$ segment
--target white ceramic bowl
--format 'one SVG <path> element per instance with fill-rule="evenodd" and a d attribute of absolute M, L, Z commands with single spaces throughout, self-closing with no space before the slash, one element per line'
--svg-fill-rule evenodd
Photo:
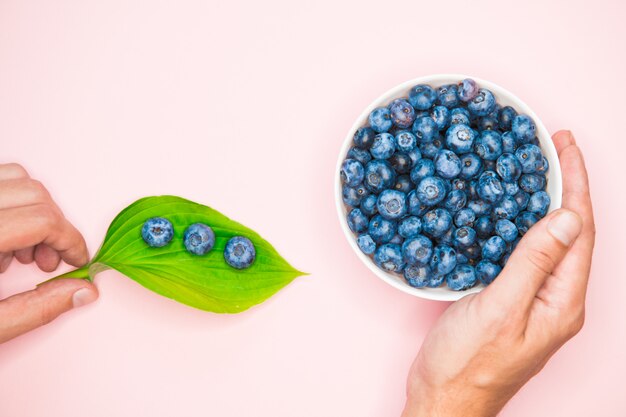
<path fill-rule="evenodd" d="M 377 107 L 386 106 L 394 99 L 408 96 L 410 88 L 418 84 L 427 84 L 436 87 L 447 84 L 456 83 L 466 78 L 473 78 L 480 88 L 488 88 L 495 96 L 498 104 L 504 107 L 510 105 L 519 113 L 526 114 L 532 118 L 536 124 L 538 137 L 542 151 L 548 160 L 550 165 L 547 181 L 547 191 L 551 198 L 550 212 L 561 206 L 562 186 L 561 170 L 557 154 L 549 133 L 539 118 L 522 100 L 503 88 L 493 83 L 470 76 L 458 74 L 440 74 L 421 77 L 405 82 L 391 89 L 372 102 L 361 114 L 354 123 L 344 140 L 339 156 L 334 179 L 335 185 L 335 201 L 340 223 L 346 237 L 353 250 L 365 265 L 377 276 L 384 281 L 403 292 L 423 298 L 444 301 L 455 301 L 466 295 L 479 292 L 485 287 L 481 284 L 465 291 L 454 291 L 447 288 L 445 284 L 438 288 L 416 288 L 409 286 L 401 275 L 385 272 L 377 267 L 371 258 L 364 254 L 359 248 L 356 242 L 356 237 L 348 227 L 346 218 L 347 210 L 342 200 L 342 186 L 340 176 L 340 167 L 352 145 L 353 135 L 358 128 L 367 124 L 367 118 L 371 111 Z"/>

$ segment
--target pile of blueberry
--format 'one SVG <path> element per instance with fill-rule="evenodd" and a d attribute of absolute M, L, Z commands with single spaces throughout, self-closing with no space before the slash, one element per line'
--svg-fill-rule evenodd
<path fill-rule="evenodd" d="M 256 256 L 255 248 L 253 244 L 248 238 L 240 236 L 236 236 L 229 239 L 224 250 L 224 257 L 226 262 L 235 269 L 244 269 L 250 267 L 254 261 Z M 215 235 L 211 227 L 201 223 L 195 223 L 187 227 L 183 235 L 183 242 L 186 249 L 189 253 L 196 255 L 204 255 L 213 249 L 215 242 Z M 174 233 L 173 225 L 169 220 L 161 217 L 155 217 L 147 220 L 144 224 L 141 231 L 143 240 L 151 247 L 162 247 L 168 244 L 172 240 Z"/>
<path fill-rule="evenodd" d="M 545 192 L 548 162 L 540 149 L 533 120 L 509 106 L 501 107 L 490 90 L 481 88 L 470 78 L 458 83 L 435 88 L 424 84 L 413 87 L 407 97 L 393 100 L 388 106 L 374 109 L 369 116 L 369 125 L 361 127 L 354 134 L 353 145 L 341 167 L 342 192 L 343 200 L 348 209 L 347 222 L 363 252 L 373 257 L 375 264 L 384 271 L 402 274 L 410 285 L 416 287 L 439 287 L 444 281 L 451 290 L 469 289 L 479 281 L 487 285 L 496 278 L 523 234 L 547 213 L 551 197 Z"/>

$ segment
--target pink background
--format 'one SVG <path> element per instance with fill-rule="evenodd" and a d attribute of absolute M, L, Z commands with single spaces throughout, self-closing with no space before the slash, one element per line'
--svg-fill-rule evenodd
<path fill-rule="evenodd" d="M 102 296 L 95 304 L 70 313 L 50 325 L 0 346 L 0 416 L 41 416 L 395 416 L 403 409 L 405 376 L 424 336 L 447 304 L 417 299 L 389 287 L 368 271 L 353 254 L 341 232 L 333 203 L 333 172 L 341 142 L 356 116 L 378 95 L 406 79 L 433 73 L 462 72 L 493 81 L 517 94 L 533 108 L 552 132 L 562 127 L 573 130 L 588 160 L 597 218 L 598 240 L 589 292 L 587 325 L 507 407 L 502 416 L 624 416 L 626 367 L 624 243 L 624 132 L 626 8 L 619 0 L 531 2 L 472 1 L 405 2 L 268 0 L 264 2 L 214 1 L 44 1 L 0 0 L 0 162 L 18 161 L 47 186 L 68 217 L 84 233 L 92 254 L 96 251 L 113 216 L 130 202 L 144 195 L 171 193 L 209 204 L 262 233 L 296 267 L 314 274 L 296 281 L 265 304 L 237 316 L 220 316 L 195 310 L 153 294 L 114 271 L 101 274 L 97 280 Z M 13 264 L 0 281 L 0 297 L 24 290 L 49 277 L 33 267 Z"/>

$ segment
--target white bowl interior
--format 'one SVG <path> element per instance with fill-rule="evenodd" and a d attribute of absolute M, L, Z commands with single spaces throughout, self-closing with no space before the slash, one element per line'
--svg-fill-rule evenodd
<path fill-rule="evenodd" d="M 442 85 L 456 83 L 466 78 L 473 78 L 481 88 L 486 88 L 494 93 L 497 103 L 503 106 L 511 105 L 517 112 L 526 114 L 534 120 L 537 128 L 537 135 L 542 150 L 550 165 L 547 180 L 547 191 L 551 198 L 549 212 L 561 207 L 562 185 L 561 170 L 557 153 L 549 133 L 537 115 L 521 100 L 505 89 L 493 83 L 475 77 L 459 74 L 441 74 L 421 77 L 403 83 L 391 89 L 372 102 L 359 116 L 348 133 L 343 143 L 338 159 L 335 176 L 335 200 L 341 226 L 346 237 L 355 253 L 368 268 L 377 276 L 384 281 L 403 292 L 427 299 L 443 301 L 455 301 L 469 294 L 480 292 L 485 286 L 481 284 L 465 291 L 454 291 L 449 289 L 444 285 L 438 288 L 416 288 L 409 286 L 401 275 L 386 272 L 378 268 L 370 257 L 366 255 L 361 251 L 356 242 L 356 237 L 348 227 L 346 218 L 347 210 L 342 200 L 342 186 L 339 173 L 341 165 L 352 145 L 353 135 L 358 128 L 367 124 L 367 119 L 372 110 L 378 107 L 386 106 L 394 99 L 408 96 L 410 89 L 417 84 L 428 84 L 436 88 Z"/>

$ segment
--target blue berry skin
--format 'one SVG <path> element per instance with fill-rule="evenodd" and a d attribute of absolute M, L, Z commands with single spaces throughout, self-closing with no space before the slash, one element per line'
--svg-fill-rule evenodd
<path fill-rule="evenodd" d="M 433 88 L 428 85 L 421 84 L 414 87 L 410 90 L 409 95 L 409 101 L 412 106 L 417 110 L 426 110 L 430 108 L 434 103 L 437 98 L 437 94 Z"/>
<path fill-rule="evenodd" d="M 465 192 L 461 190 L 453 190 L 448 193 L 446 198 L 443 203 L 444 208 L 445 208 L 452 213 L 455 213 L 462 209 L 466 204 L 467 200 L 467 196 Z"/>
<path fill-rule="evenodd" d="M 464 264 L 468 264 L 470 260 L 463 254 L 459 252 L 457 252 L 456 259 L 456 264 L 459 265 Z"/>
<path fill-rule="evenodd" d="M 539 221 L 539 217 L 534 213 L 526 211 L 522 211 L 515 220 L 515 224 L 517 228 L 520 235 L 524 235 L 533 225 Z"/>
<path fill-rule="evenodd" d="M 467 124 L 455 124 L 449 128 L 446 133 L 446 146 L 451 150 L 458 154 L 462 154 L 470 152 L 474 145 L 476 134 Z"/>
<path fill-rule="evenodd" d="M 428 265 L 432 256 L 433 250 L 433 246 L 431 240 L 422 235 L 418 235 L 417 237 L 406 240 L 402 246 L 402 253 L 404 261 L 408 264 L 413 265 Z"/>
<path fill-rule="evenodd" d="M 436 106 L 431 110 L 430 115 L 434 122 L 435 122 L 436 126 L 439 131 L 443 130 L 448 124 L 450 119 L 450 112 L 448 108 L 444 106 Z"/>
<path fill-rule="evenodd" d="M 515 182 L 503 182 L 502 184 L 504 188 L 506 194 L 509 195 L 513 196 L 517 194 L 520 190 L 519 185 Z"/>
<path fill-rule="evenodd" d="M 477 243 L 475 243 L 475 244 L 465 248 L 460 248 L 459 251 L 465 256 L 469 259 L 469 263 L 471 264 L 475 264 L 476 260 L 480 258 L 481 256 L 482 250 L 481 246 Z"/>
<path fill-rule="evenodd" d="M 536 214 L 540 217 L 544 217 L 547 213 L 551 200 L 549 195 L 544 191 L 538 191 L 530 196 L 528 204 L 526 208 L 527 211 L 532 212 Z"/>
<path fill-rule="evenodd" d="M 395 152 L 388 160 L 392 167 L 396 172 L 398 174 L 405 174 L 410 172 L 413 165 L 411 158 L 407 154 Z"/>
<path fill-rule="evenodd" d="M 542 167 L 538 169 L 537 170 L 538 173 L 541 173 L 546 174 L 549 170 L 549 163 L 546 157 L 544 156 L 542 159 Z"/>
<path fill-rule="evenodd" d="M 432 141 L 433 142 L 419 144 L 418 147 L 424 158 L 434 159 L 437 153 L 443 148 L 443 144 L 441 139 L 437 138 Z"/>
<path fill-rule="evenodd" d="M 411 104 L 405 99 L 395 99 L 390 103 L 389 108 L 390 113 L 392 122 L 397 126 L 401 128 L 407 128 L 411 126 L 415 119 L 415 110 Z"/>
<path fill-rule="evenodd" d="M 385 159 L 389 158 L 394 154 L 395 150 L 395 140 L 394 136 L 388 133 L 382 133 L 375 136 L 374 141 L 370 149 L 370 152 L 375 159 Z"/>
<path fill-rule="evenodd" d="M 494 95 L 490 91 L 486 89 L 480 88 L 476 96 L 468 103 L 467 107 L 470 113 L 475 116 L 482 117 L 487 115 L 491 113 L 495 108 L 496 103 Z"/>
<path fill-rule="evenodd" d="M 445 275 L 440 275 L 432 274 L 427 284 L 427 287 L 432 288 L 437 288 L 441 286 L 445 279 Z"/>
<path fill-rule="evenodd" d="M 501 137 L 502 141 L 502 149 L 503 153 L 514 153 L 517 147 L 517 145 L 516 141 L 514 137 L 510 131 L 508 131 L 503 133 Z"/>
<path fill-rule="evenodd" d="M 385 160 L 374 160 L 365 165 L 365 171 L 364 186 L 370 191 L 374 193 L 378 193 L 393 186 L 396 180 L 396 174 L 389 162 Z"/>
<path fill-rule="evenodd" d="M 440 245 L 434 248 L 432 257 L 429 264 L 431 268 L 432 273 L 436 275 L 444 275 L 449 273 L 455 268 L 456 264 L 456 250 L 448 245 Z"/>
<path fill-rule="evenodd" d="M 408 206 L 408 213 L 411 215 L 420 217 L 428 211 L 429 207 L 421 202 L 417 196 L 416 190 L 412 190 L 407 196 Z"/>
<path fill-rule="evenodd" d="M 501 271 L 503 269 L 498 265 L 493 263 L 485 260 L 478 262 L 475 268 L 475 272 L 477 277 L 484 285 L 488 285 L 494 281 Z"/>
<path fill-rule="evenodd" d="M 530 195 L 526 192 L 522 190 L 521 190 L 513 196 L 517 203 L 520 209 L 521 210 L 525 210 L 528 204 L 530 197 Z"/>
<path fill-rule="evenodd" d="M 490 130 L 494 130 L 498 129 L 498 123 L 497 116 L 493 115 L 487 115 L 489 116 L 482 117 L 477 120 L 476 124 L 479 131 Z"/>
<path fill-rule="evenodd" d="M 463 226 L 455 230 L 453 240 L 455 247 L 463 248 L 468 247 L 472 245 L 476 242 L 477 236 L 476 231 L 472 228 L 467 226 Z"/>
<path fill-rule="evenodd" d="M 454 243 L 454 233 L 456 229 L 453 225 L 442 235 L 437 237 L 436 240 L 438 244 L 452 246 Z"/>
<path fill-rule="evenodd" d="M 409 175 L 402 175 L 398 176 L 395 184 L 394 187 L 395 190 L 400 191 L 404 193 L 408 193 L 412 190 L 414 186 L 411 180 Z"/>
<path fill-rule="evenodd" d="M 435 238 L 444 235 L 452 225 L 452 217 L 449 212 L 441 208 L 437 208 L 430 211 L 425 214 L 422 219 L 422 226 L 423 232 Z"/>
<path fill-rule="evenodd" d="M 252 242 L 248 238 L 240 236 L 236 236 L 229 239 L 224 250 L 224 260 L 232 267 L 238 269 L 245 269 L 251 266 L 255 260 L 256 254 L 255 248 Z"/>
<path fill-rule="evenodd" d="M 347 158 L 356 160 L 360 162 L 361 164 L 365 165 L 372 160 L 371 153 L 367 150 L 361 149 L 356 147 L 352 147 L 348 152 L 347 154 Z"/>
<path fill-rule="evenodd" d="M 455 178 L 457 179 L 452 180 L 452 188 L 453 190 L 457 190 L 466 191 L 467 187 L 467 182 L 464 180 L 459 178 Z"/>
<path fill-rule="evenodd" d="M 404 260 L 403 262 L 401 247 L 395 244 L 386 244 L 377 248 L 373 258 L 376 265 L 380 268 L 388 272 L 401 273 L 405 266 Z"/>
<path fill-rule="evenodd" d="M 388 243 L 395 236 L 397 229 L 397 223 L 393 221 L 388 220 L 384 218 L 379 214 L 373 217 L 370 221 L 368 228 L 368 233 L 376 243 L 381 244 Z"/>
<path fill-rule="evenodd" d="M 408 152 L 407 154 L 411 160 L 412 162 L 412 167 L 416 167 L 415 166 L 419 160 L 420 161 L 422 158 L 421 152 L 419 148 L 415 147 L 415 148 Z"/>
<path fill-rule="evenodd" d="M 454 214 L 454 224 L 458 227 L 468 226 L 472 226 L 476 219 L 474 211 L 468 208 L 463 208 Z"/>
<path fill-rule="evenodd" d="M 356 147 L 360 149 L 368 150 L 373 143 L 376 132 L 372 128 L 368 127 L 359 127 L 353 137 L 353 142 Z"/>
<path fill-rule="evenodd" d="M 396 133 L 395 138 L 395 143 L 396 149 L 400 152 L 407 153 L 411 151 L 416 148 L 417 143 L 417 139 L 413 133 L 404 130 Z"/>
<path fill-rule="evenodd" d="M 544 176 L 540 175 L 532 174 L 523 174 L 520 178 L 518 183 L 521 189 L 527 193 L 532 194 L 545 189 L 546 184 L 546 180 Z"/>
<path fill-rule="evenodd" d="M 518 236 L 518 230 L 514 223 L 507 219 L 501 219 L 496 222 L 495 229 L 497 235 L 501 237 L 505 242 L 509 243 L 514 241 Z"/>
<path fill-rule="evenodd" d="M 369 123 L 371 127 L 375 132 L 380 133 L 387 132 L 392 127 L 393 123 L 391 119 L 391 114 L 388 108 L 380 107 L 373 110 L 370 114 L 368 118 Z"/>
<path fill-rule="evenodd" d="M 504 195 L 504 190 L 500 181 L 492 176 L 485 175 L 484 172 L 479 179 L 478 184 L 476 190 L 480 198 L 487 202 L 492 204 L 500 200 Z M 488 173 L 494 171 L 484 171 Z"/>
<path fill-rule="evenodd" d="M 473 200 L 480 199 L 476 190 L 478 182 L 477 178 L 472 180 L 468 181 L 467 186 L 467 190 L 468 196 L 470 200 Z"/>
<path fill-rule="evenodd" d="M 473 153 L 468 153 L 461 156 L 461 168 L 460 177 L 466 179 L 470 179 L 474 177 L 480 173 L 482 169 L 483 162 L 479 156 Z"/>
<path fill-rule="evenodd" d="M 522 167 L 518 159 L 514 154 L 508 153 L 504 153 L 496 160 L 496 171 L 505 182 L 513 182 L 518 180 L 522 173 Z"/>
<path fill-rule="evenodd" d="M 454 178 L 460 174 L 461 170 L 461 161 L 457 155 L 453 152 L 446 149 L 441 149 L 437 154 L 434 160 L 435 170 L 438 175 L 443 178 L 450 179 Z"/>
<path fill-rule="evenodd" d="M 438 132 L 437 126 L 435 122 L 431 117 L 427 116 L 423 116 L 416 119 L 412 126 L 412 131 L 415 135 L 417 139 L 418 143 L 425 143 L 432 142 L 436 136 Z"/>
<path fill-rule="evenodd" d="M 361 210 L 366 216 L 370 217 L 377 214 L 377 209 L 376 205 L 378 197 L 374 194 L 370 194 L 361 200 L 360 206 L 359 206 Z"/>
<path fill-rule="evenodd" d="M 509 258 L 511 254 L 512 253 L 509 252 L 505 253 L 498 263 L 503 269 L 504 267 L 508 261 Z"/>
<path fill-rule="evenodd" d="M 398 228 L 398 234 L 404 238 L 408 239 L 413 238 L 420 234 L 422 230 L 422 223 L 419 217 L 415 216 L 409 216 L 400 221 Z"/>
<path fill-rule="evenodd" d="M 348 206 L 354 207 L 358 207 L 363 199 L 369 195 L 369 191 L 364 187 L 360 185 L 356 187 L 351 187 L 347 185 L 344 185 L 342 191 L 342 196 L 344 204 Z"/>
<path fill-rule="evenodd" d="M 458 88 L 458 96 L 461 101 L 466 103 L 470 101 L 475 98 L 478 93 L 478 87 L 475 81 L 471 79 L 464 79 L 459 83 Z"/>
<path fill-rule="evenodd" d="M 501 136 L 498 132 L 492 131 L 483 131 L 475 141 L 474 148 L 476 154 L 483 159 L 490 161 L 496 161 L 502 153 L 503 149 Z"/>
<path fill-rule="evenodd" d="M 162 247 L 168 244 L 173 239 L 173 225 L 169 220 L 161 217 L 154 217 L 145 221 L 142 228 L 141 233 L 143 240 L 151 247 Z"/>
<path fill-rule="evenodd" d="M 506 242 L 499 236 L 491 236 L 485 243 L 482 249 L 482 257 L 487 260 L 498 261 L 504 254 L 506 250 Z"/>
<path fill-rule="evenodd" d="M 388 242 L 391 244 L 402 245 L 404 241 L 404 238 L 398 234 L 397 234 Z"/>
<path fill-rule="evenodd" d="M 449 108 L 453 108 L 459 105 L 458 89 L 457 85 L 453 84 L 450 84 L 441 86 L 437 90 L 437 103 L 442 106 Z"/>
<path fill-rule="evenodd" d="M 445 276 L 446 283 L 449 288 L 455 291 L 459 291 L 468 289 L 472 287 L 476 284 L 477 279 L 474 267 L 470 265 L 466 264 L 457 265 L 454 270 Z"/>
<path fill-rule="evenodd" d="M 489 216 L 482 216 L 477 219 L 474 224 L 474 229 L 477 233 L 477 237 L 481 239 L 485 239 L 493 235 L 495 228 L 494 224 L 492 220 Z"/>
<path fill-rule="evenodd" d="M 387 189 L 381 192 L 378 198 L 377 207 L 379 214 L 388 220 L 396 220 L 404 216 L 407 212 L 406 194 L 400 191 Z"/>
<path fill-rule="evenodd" d="M 369 219 L 359 208 L 356 208 L 351 210 L 347 216 L 347 222 L 349 227 L 352 232 L 356 233 L 360 233 L 366 231 L 368 227 Z"/>
<path fill-rule="evenodd" d="M 375 252 L 377 245 L 369 234 L 362 234 L 357 237 L 357 244 L 363 253 L 367 255 L 371 255 Z"/>
<path fill-rule="evenodd" d="M 353 159 L 346 159 L 342 164 L 340 172 L 340 176 L 343 182 L 349 186 L 354 187 L 358 186 L 362 182 L 364 178 L 364 168 L 362 164 L 358 161 Z"/>
<path fill-rule="evenodd" d="M 528 115 L 521 114 L 514 117 L 511 126 L 511 130 L 518 142 L 523 144 L 528 143 L 535 138 L 536 134 L 536 127 L 534 122 Z"/>
<path fill-rule="evenodd" d="M 407 265 L 404 270 L 403 274 L 405 279 L 410 286 L 417 288 L 421 288 L 426 287 L 428 283 L 432 274 L 430 267 L 425 265 L 424 266 L 418 265 Z"/>
<path fill-rule="evenodd" d="M 438 204 L 443 201 L 446 196 L 445 183 L 441 178 L 434 176 L 430 176 L 422 179 L 418 184 L 416 188 L 417 196 L 422 203 L 428 206 L 433 206 Z"/>
<path fill-rule="evenodd" d="M 526 174 L 530 173 L 534 173 L 543 168 L 543 156 L 539 147 L 535 145 L 531 144 L 526 144 L 521 146 L 516 150 L 515 155 L 519 161 L 522 167 L 522 172 Z"/>
<path fill-rule="evenodd" d="M 517 116 L 517 111 L 510 106 L 504 106 L 498 114 L 498 125 L 501 130 L 506 131 L 510 131 L 512 126 L 513 119 Z"/>
<path fill-rule="evenodd" d="M 475 213 L 476 217 L 479 217 L 490 214 L 492 207 L 490 204 L 483 200 L 472 200 L 467 203 L 467 208 L 471 209 Z"/>
<path fill-rule="evenodd" d="M 497 219 L 507 219 L 511 220 L 518 216 L 520 211 L 519 206 L 513 196 L 505 195 L 501 200 L 494 205 L 493 210 L 494 217 Z"/>
<path fill-rule="evenodd" d="M 201 223 L 196 223 L 191 225 L 184 231 L 183 238 L 183 242 L 186 249 L 189 252 L 196 255 L 204 255 L 212 249 L 215 243 L 215 235 L 211 227 Z"/>

